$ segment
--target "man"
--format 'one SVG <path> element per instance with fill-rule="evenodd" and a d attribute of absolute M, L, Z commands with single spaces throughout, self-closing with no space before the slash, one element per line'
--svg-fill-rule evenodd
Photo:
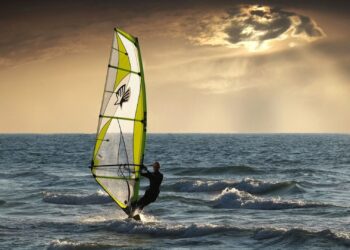
<path fill-rule="evenodd" d="M 132 205 L 133 209 L 134 210 L 138 209 L 142 210 L 143 208 L 156 200 L 159 194 L 160 190 L 160 186 L 162 182 L 163 178 L 163 174 L 159 171 L 160 167 L 159 161 L 152 164 L 153 169 L 153 173 L 148 171 L 146 167 L 142 165 L 141 171 L 141 175 L 149 179 L 150 183 L 150 184 L 143 197 L 138 200 L 137 202 Z M 142 172 L 142 170 L 144 170 L 147 172 Z"/>

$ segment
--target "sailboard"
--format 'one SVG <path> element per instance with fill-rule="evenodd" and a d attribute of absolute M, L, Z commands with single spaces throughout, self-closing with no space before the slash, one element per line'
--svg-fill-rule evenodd
<path fill-rule="evenodd" d="M 139 192 L 140 180 L 140 171 L 143 163 L 146 135 L 146 101 L 145 82 L 142 62 L 140 48 L 137 38 L 121 30 L 116 28 L 114 32 L 104 91 L 99 116 L 97 132 L 91 165 L 91 171 L 93 176 L 97 182 L 107 193 L 112 198 L 115 203 L 129 215 L 132 213 L 131 208 L 131 203 L 137 201 Z"/>

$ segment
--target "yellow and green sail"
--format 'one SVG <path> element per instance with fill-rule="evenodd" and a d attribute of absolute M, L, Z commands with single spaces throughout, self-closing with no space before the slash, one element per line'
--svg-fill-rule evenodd
<path fill-rule="evenodd" d="M 91 170 L 94 177 L 101 186 L 111 197 L 125 212 L 130 213 L 128 209 L 132 201 L 136 201 L 138 197 L 140 178 L 140 167 L 143 163 L 143 157 L 145 145 L 146 133 L 146 99 L 144 75 L 140 50 L 137 38 L 119 29 L 115 29 L 108 68 L 106 80 L 100 112 Z"/>

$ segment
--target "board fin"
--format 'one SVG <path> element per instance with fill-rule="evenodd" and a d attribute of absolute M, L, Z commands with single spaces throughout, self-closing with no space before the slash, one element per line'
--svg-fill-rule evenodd
<path fill-rule="evenodd" d="M 140 214 L 138 214 L 132 217 L 132 218 L 137 221 L 141 221 L 141 219 Z"/>
<path fill-rule="evenodd" d="M 131 212 L 130 213 L 126 213 L 128 214 L 128 218 L 131 218 L 136 220 L 139 221 L 141 220 L 140 214 L 142 210 L 141 210 L 137 207 L 133 207 Z"/>

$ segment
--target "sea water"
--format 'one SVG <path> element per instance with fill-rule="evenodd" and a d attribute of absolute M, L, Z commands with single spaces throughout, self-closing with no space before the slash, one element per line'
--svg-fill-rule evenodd
<path fill-rule="evenodd" d="M 67 135 L 0 135 L 0 249 L 118 249 L 122 248 L 139 249 L 170 248 L 193 249 L 343 249 L 350 248 L 350 135 L 286 134 L 155 134 L 148 135 L 145 163 L 160 162 L 164 178 L 159 199 L 144 209 L 141 222 L 130 220 L 102 190 L 91 176 L 89 167 L 94 143 L 94 135 L 71 134 Z M 147 185 L 147 179 L 142 179 L 143 187 Z"/>

